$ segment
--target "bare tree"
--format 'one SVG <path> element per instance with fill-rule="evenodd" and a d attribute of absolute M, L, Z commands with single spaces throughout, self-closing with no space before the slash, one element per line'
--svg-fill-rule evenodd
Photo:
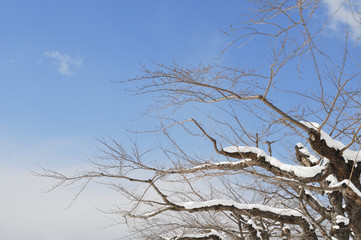
<path fill-rule="evenodd" d="M 93 162 L 94 169 L 68 176 L 55 171 L 45 170 L 40 175 L 59 180 L 58 185 L 80 183 L 86 184 L 93 179 L 108 185 L 120 193 L 129 201 L 110 212 L 119 216 L 119 222 L 127 224 L 134 232 L 137 239 L 337 239 L 361 239 L 361 154 L 360 149 L 361 111 L 360 61 L 356 26 L 361 28 L 358 6 L 351 1 L 338 1 L 339 7 L 324 18 L 327 6 L 326 2 L 314 0 L 283 1 L 253 0 L 254 11 L 247 22 L 226 32 L 233 41 L 228 50 L 236 46 L 245 47 L 262 43 L 268 46 L 268 50 L 258 66 L 247 69 L 216 64 L 191 66 L 156 64 L 154 69 L 143 67 L 141 75 L 126 82 L 132 86 L 137 83 L 136 93 L 155 96 L 161 127 L 154 133 L 161 133 L 165 139 L 160 145 L 161 155 L 141 151 L 136 142 L 129 148 L 114 140 L 101 141 L 104 146 L 102 156 Z M 330 49 L 326 43 L 329 23 L 345 8 L 349 14 L 349 25 L 345 24 L 343 47 Z M 182 119 L 174 117 L 179 115 L 186 116 Z M 181 129 L 187 137 L 180 134 Z"/>

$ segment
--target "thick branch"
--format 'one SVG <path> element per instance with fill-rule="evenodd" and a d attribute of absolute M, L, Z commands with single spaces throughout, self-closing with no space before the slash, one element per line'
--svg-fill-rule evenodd
<path fill-rule="evenodd" d="M 303 230 L 308 239 L 317 239 L 316 235 L 309 223 L 303 216 L 300 212 L 292 209 L 286 209 L 270 207 L 258 204 L 240 204 L 236 202 L 229 200 L 210 200 L 212 201 L 198 202 L 189 202 L 176 204 L 172 204 L 173 209 L 172 207 L 171 211 L 186 211 L 192 213 L 196 212 L 213 211 L 227 211 L 231 212 L 235 214 L 240 214 L 254 217 L 255 216 L 271 219 L 282 223 L 289 224 L 295 224 L 300 226 Z"/>
<path fill-rule="evenodd" d="M 318 166 L 308 167 L 293 165 L 285 164 L 281 162 L 277 159 L 273 157 L 269 156 L 262 150 L 258 148 L 250 147 L 245 147 L 240 146 L 236 147 L 229 147 L 222 150 L 221 153 L 225 156 L 233 158 L 242 159 L 250 159 L 246 161 L 242 161 L 244 167 L 248 165 L 249 166 L 258 166 L 263 168 L 269 171 L 277 176 L 282 177 L 293 179 L 304 183 L 313 182 L 317 182 L 327 177 L 329 173 L 329 170 L 327 166 Z"/>

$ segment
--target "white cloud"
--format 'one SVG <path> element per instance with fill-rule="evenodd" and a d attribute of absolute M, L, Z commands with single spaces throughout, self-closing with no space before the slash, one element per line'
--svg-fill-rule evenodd
<path fill-rule="evenodd" d="M 74 189 L 59 189 L 53 192 L 45 193 L 44 190 L 49 189 L 50 183 L 47 179 L 34 177 L 27 171 L 23 169 L 7 168 L 2 168 L 0 172 L 0 189 L 1 193 L 0 204 L 0 209 L 1 213 L 0 220 L 1 229 L 0 234 L 0 239 L 5 240 L 19 239 L 38 240 L 54 239 L 59 240 L 68 240 L 87 239 L 91 240 L 104 239 L 116 239 L 123 236 L 126 232 L 124 227 L 116 226 L 107 228 L 112 222 L 102 213 L 95 208 L 98 207 L 111 208 L 110 204 L 115 202 L 117 198 L 116 194 L 112 194 L 98 186 L 94 185 L 90 186 L 79 198 L 71 208 L 66 208 L 75 194 Z"/>
<path fill-rule="evenodd" d="M 330 26 L 332 30 L 336 32 L 345 31 L 346 24 L 349 28 L 349 30 L 356 38 L 361 36 L 361 17 L 360 13 L 361 9 L 361 0 L 323 0 L 327 7 L 329 16 L 331 16 L 331 24 Z"/>
<path fill-rule="evenodd" d="M 36 140 L 24 137 L 17 139 L 7 137 L 5 133 L 1 131 L 0 144 L 5 147 L 0 149 L 0 190 L 1 194 L 0 201 L 0 224 L 1 228 L 0 235 L 1 240 L 25 239 L 30 240 L 71 240 L 86 239 L 90 240 L 105 239 L 118 239 L 128 233 L 124 226 L 117 226 L 105 228 L 113 223 L 109 218 L 95 208 L 112 209 L 114 204 L 118 203 L 120 195 L 103 185 L 91 184 L 83 193 L 70 209 L 66 209 L 78 190 L 72 187 L 58 189 L 49 193 L 44 192 L 50 188 L 54 182 L 48 179 L 33 176 L 30 170 L 40 170 L 35 163 L 67 173 L 73 173 L 76 169 L 80 169 L 81 159 L 85 153 L 91 153 L 93 146 L 92 141 L 79 137 L 59 138 Z"/>
<path fill-rule="evenodd" d="M 82 63 L 82 59 L 79 56 L 75 57 L 71 57 L 70 55 L 62 53 L 58 51 L 54 51 L 48 52 L 49 51 L 42 53 L 45 55 L 43 56 L 49 57 L 56 60 L 55 63 L 57 66 L 57 70 L 60 74 L 65 75 L 71 75 L 72 73 L 71 68 L 76 67 L 74 68 L 78 68 L 81 67 Z"/>

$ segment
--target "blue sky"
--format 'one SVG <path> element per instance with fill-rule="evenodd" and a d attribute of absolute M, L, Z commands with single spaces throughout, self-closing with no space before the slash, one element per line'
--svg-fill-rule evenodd
<path fill-rule="evenodd" d="M 175 58 L 182 63 L 194 63 L 209 61 L 218 56 L 227 40 L 220 31 L 238 19 L 243 5 L 238 1 L 229 1 L 221 4 L 221 1 L 127 1 L 0 1 L 0 29 L 1 33 L 0 48 L 1 107 L 3 116 L 8 116 L 0 120 L 0 130 L 13 135 L 35 138 L 76 135 L 92 136 L 102 134 L 111 134 L 128 125 L 127 121 L 136 118 L 139 111 L 143 107 L 142 98 L 129 100 L 129 93 L 122 91 L 123 87 L 110 82 L 126 79 L 135 75 L 141 63 L 147 64 L 151 60 L 162 62 L 168 62 Z"/>
<path fill-rule="evenodd" d="M 73 197 L 74 189 L 56 191 L 47 194 L 43 193 L 51 185 L 47 180 L 33 177 L 30 172 L 40 165 L 70 171 L 80 166 L 88 156 L 96 153 L 96 137 L 113 136 L 119 139 L 128 137 L 127 128 L 134 129 L 151 124 L 137 119 L 149 101 L 149 97 L 145 96 L 134 98 L 127 92 L 123 90 L 124 86 L 112 83 L 135 76 L 141 64 L 147 64 L 151 61 L 168 62 L 176 58 L 179 62 L 188 64 L 211 61 L 218 56 L 228 40 L 220 31 L 239 19 L 244 3 L 237 1 L 173 1 L 169 0 L 71 1 L 36 1 L 0 0 L 0 141 L 1 189 L 0 208 L 2 213 L 0 220 L 3 229 L 0 233 L 0 239 L 6 240 L 25 239 L 67 239 L 113 239 L 122 235 L 125 230 L 121 227 L 103 228 L 111 223 L 102 213 L 96 211 L 94 207 L 107 208 L 117 196 L 94 186 L 89 189 L 71 209 L 64 209 Z"/>
<path fill-rule="evenodd" d="M 69 171 L 79 166 L 87 156 L 95 153 L 96 137 L 113 136 L 118 138 L 127 137 L 127 128 L 134 129 L 152 125 L 152 121 L 136 120 L 149 101 L 149 96 L 132 97 L 130 93 L 123 90 L 124 86 L 112 82 L 127 79 L 137 75 L 140 64 L 149 64 L 152 60 L 163 63 L 174 60 L 186 64 L 207 63 L 218 57 L 230 39 L 220 32 L 241 19 L 247 8 L 245 1 L 233 0 L 117 0 L 64 0 L 60 1 L 50 0 L 0 0 L 0 144 L 0 189 L 3 193 L 0 202 L 0 224 L 5 225 L 7 230 L 0 232 L 0 240 L 27 239 L 68 239 L 114 239 L 125 231 L 119 227 L 100 229 L 110 223 L 103 215 L 95 210 L 95 206 L 111 204 L 114 194 L 106 191 L 99 196 L 100 188 L 93 187 L 70 209 L 64 209 L 72 198 L 73 191 L 65 190 L 43 194 L 48 185 L 46 181 L 33 177 L 28 169 L 35 169 L 38 164 L 48 167 L 55 167 Z M 255 62 L 260 55 L 252 54 L 253 48 L 240 49 L 233 55 L 226 55 L 222 61 L 243 64 Z M 341 16 L 333 26 L 336 32 L 343 20 Z"/>

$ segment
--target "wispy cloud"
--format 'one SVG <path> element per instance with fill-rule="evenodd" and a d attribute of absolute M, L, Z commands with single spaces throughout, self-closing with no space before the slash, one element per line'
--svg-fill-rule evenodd
<path fill-rule="evenodd" d="M 59 52 L 59 51 L 47 51 L 43 53 L 44 56 L 49 57 L 55 60 L 55 63 L 57 67 L 57 70 L 60 74 L 65 75 L 71 75 L 73 72 L 72 68 L 78 68 L 82 66 L 82 60 L 79 56 L 73 57 L 67 54 Z"/>
<path fill-rule="evenodd" d="M 332 18 L 330 27 L 336 32 L 340 32 L 340 31 L 344 32 L 344 26 L 348 26 L 350 32 L 357 38 L 361 36 L 361 19 L 360 10 L 361 12 L 360 0 L 324 0 L 328 10 L 328 13 Z"/>

